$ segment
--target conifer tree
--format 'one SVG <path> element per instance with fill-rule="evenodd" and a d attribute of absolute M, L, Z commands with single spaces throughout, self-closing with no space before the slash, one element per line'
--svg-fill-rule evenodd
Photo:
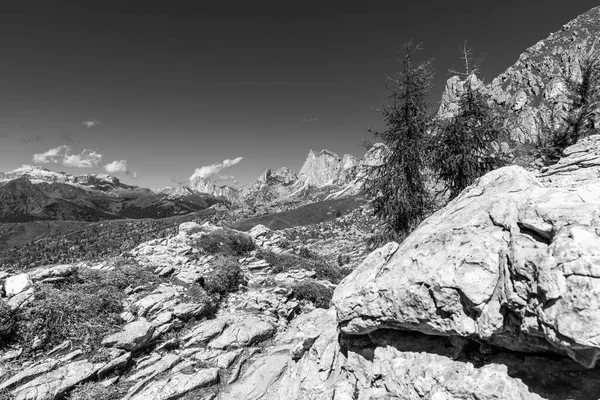
<path fill-rule="evenodd" d="M 370 168 L 363 183 L 363 193 L 373 199 L 374 214 L 382 221 L 385 230 L 381 233 L 383 240 L 403 240 L 411 231 L 415 229 L 425 216 L 428 210 L 428 196 L 425 185 L 423 172 L 425 165 L 426 136 L 432 120 L 429 111 L 428 95 L 431 89 L 434 72 L 431 66 L 431 60 L 419 63 L 415 59 L 415 53 L 421 50 L 420 46 L 408 42 L 400 52 L 398 60 L 401 64 L 401 69 L 392 76 L 387 77 L 386 85 L 391 102 L 379 111 L 385 123 L 385 129 L 381 131 L 370 131 L 374 137 L 384 143 L 388 149 L 381 164 Z"/>
<path fill-rule="evenodd" d="M 555 150 L 554 158 L 558 158 L 563 149 L 576 143 L 580 138 L 600 132 L 599 127 L 595 125 L 597 117 L 600 112 L 600 50 L 596 49 L 596 41 L 587 52 L 579 58 L 580 75 L 576 78 L 571 74 L 566 73 L 561 77 L 565 85 L 568 108 L 567 113 L 563 118 L 564 122 L 562 127 L 553 133 L 551 144 Z"/>
<path fill-rule="evenodd" d="M 488 103 L 486 97 L 477 85 L 476 75 L 479 71 L 479 66 L 473 59 L 471 49 L 466 48 L 466 41 L 461 53 L 461 58 L 464 63 L 465 70 L 458 72 L 453 69 L 449 72 L 459 75 L 463 81 L 463 91 L 458 101 L 458 107 L 456 115 L 446 120 L 438 121 L 437 132 L 432 144 L 432 167 L 439 179 L 443 182 L 451 200 L 458 196 L 460 192 L 484 174 L 503 165 L 505 161 L 494 152 L 494 146 L 501 132 L 499 119 L 494 110 Z"/>

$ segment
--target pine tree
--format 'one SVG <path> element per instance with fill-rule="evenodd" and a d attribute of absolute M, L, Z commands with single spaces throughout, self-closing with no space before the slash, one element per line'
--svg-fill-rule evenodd
<path fill-rule="evenodd" d="M 563 117 L 563 127 L 552 134 L 551 145 L 554 151 L 554 159 L 558 158 L 563 149 L 574 144 L 581 138 L 596 133 L 600 133 L 600 129 L 596 126 L 595 122 L 600 111 L 600 52 L 596 47 L 596 41 L 587 52 L 579 59 L 580 76 L 575 78 L 567 73 L 561 76 L 566 88 L 565 93 L 569 105 L 566 116 Z"/>
<path fill-rule="evenodd" d="M 387 77 L 386 86 L 392 103 L 383 107 L 380 112 L 386 126 L 384 131 L 370 131 L 375 138 L 387 145 L 388 150 L 381 164 L 370 168 L 363 183 L 363 193 L 373 199 L 374 214 L 382 221 L 384 229 L 381 233 L 383 240 L 403 240 L 424 218 L 428 210 L 428 199 L 423 172 L 425 165 L 426 137 L 431 121 L 429 110 L 428 96 L 431 89 L 434 72 L 431 66 L 431 60 L 419 63 L 414 60 L 416 52 L 421 50 L 420 46 L 408 42 L 400 53 L 401 69 L 392 76 Z"/>
<path fill-rule="evenodd" d="M 476 85 L 477 80 L 475 74 L 479 72 L 479 65 L 473 61 L 471 49 L 466 48 L 466 42 L 464 47 L 461 51 L 461 58 L 465 66 L 465 70 L 458 72 L 453 70 L 449 72 L 459 75 L 464 81 L 464 90 L 458 101 L 458 109 L 456 115 L 446 121 L 438 121 L 437 134 L 433 142 L 432 155 L 432 166 L 438 178 L 443 182 L 451 200 L 458 196 L 460 192 L 484 174 L 503 165 L 505 161 L 494 152 L 494 146 L 501 132 L 499 127 L 500 123 L 495 111 L 488 103 L 486 97 Z"/>

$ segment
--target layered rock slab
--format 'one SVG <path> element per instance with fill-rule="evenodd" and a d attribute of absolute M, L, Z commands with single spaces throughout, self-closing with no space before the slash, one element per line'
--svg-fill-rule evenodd
<path fill-rule="evenodd" d="M 375 251 L 336 288 L 333 300 L 341 330 L 344 334 L 363 335 L 384 328 L 419 331 L 425 334 L 471 338 L 516 351 L 533 352 L 549 351 L 569 356 L 586 367 L 594 367 L 600 353 L 600 180 L 589 180 L 575 188 L 546 187 L 535 177 L 520 167 L 512 166 L 493 171 L 481 178 L 447 206 L 426 219 L 401 245 L 391 243 Z"/>

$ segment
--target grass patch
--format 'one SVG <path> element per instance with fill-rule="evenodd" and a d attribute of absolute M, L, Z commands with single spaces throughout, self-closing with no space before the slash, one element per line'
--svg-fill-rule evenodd
<path fill-rule="evenodd" d="M 255 249 L 255 246 L 250 236 L 245 234 L 226 229 L 218 229 L 197 239 L 192 245 L 198 249 L 210 254 L 220 254 L 232 256 L 241 256 Z"/>
<path fill-rule="evenodd" d="M 333 295 L 333 290 L 313 280 L 303 280 L 291 286 L 292 296 L 298 300 L 306 300 L 312 302 L 316 307 L 323 308 L 329 308 L 331 299 Z"/>
<path fill-rule="evenodd" d="M 149 271 L 132 266 L 121 266 L 112 271 L 99 271 L 82 268 L 78 270 L 66 281 L 56 284 L 38 284 L 35 288 L 35 297 L 32 303 L 17 312 L 15 333 L 10 338 L 24 347 L 24 354 L 37 350 L 47 351 L 66 340 L 70 340 L 93 349 L 98 348 L 103 337 L 118 330 L 123 321 L 119 315 L 123 310 L 122 301 L 125 297 L 124 289 L 130 285 L 136 286 L 159 280 Z"/>

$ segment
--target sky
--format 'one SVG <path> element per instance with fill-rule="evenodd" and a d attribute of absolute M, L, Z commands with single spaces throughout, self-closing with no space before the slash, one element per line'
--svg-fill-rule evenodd
<path fill-rule="evenodd" d="M 174 185 L 173 181 L 186 182 L 193 175 L 233 185 L 249 184 L 267 168 L 287 167 L 298 172 L 310 150 L 328 149 L 336 153 L 363 156 L 367 128 L 380 129 L 382 124 L 376 109 L 387 101 L 384 78 L 398 69 L 397 50 L 408 40 L 423 42 L 422 59 L 433 58 L 436 73 L 433 97 L 439 100 L 450 68 L 460 67 L 458 50 L 466 39 L 474 54 L 482 59 L 482 77 L 488 82 L 515 62 L 522 51 L 600 3 L 596 1 L 484 1 L 464 0 L 351 2 L 347 1 L 294 2 L 238 1 L 216 2 L 188 1 L 22 1 L 4 3 L 0 15 L 0 171 L 9 171 L 28 163 L 75 174 L 111 172 L 126 183 L 155 188 Z"/>

